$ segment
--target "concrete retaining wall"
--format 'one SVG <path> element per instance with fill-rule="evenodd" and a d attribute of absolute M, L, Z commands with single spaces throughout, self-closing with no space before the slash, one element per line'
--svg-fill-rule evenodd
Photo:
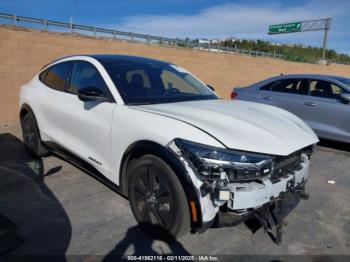
<path fill-rule="evenodd" d="M 42 66 L 59 57 L 75 54 L 104 53 L 112 53 L 137 55 L 169 61 L 182 66 L 195 74 L 205 82 L 215 87 L 218 94 L 225 98 L 229 98 L 232 87 L 239 86 L 245 86 L 271 76 L 277 75 L 281 73 L 316 73 L 341 75 L 350 77 L 350 66 L 340 65 L 333 65 L 327 66 L 289 62 L 267 58 L 254 57 L 235 54 L 219 53 L 195 50 L 189 50 L 182 48 L 164 47 L 133 43 L 115 40 L 97 39 L 85 37 L 19 28 L 0 27 L 0 123 L 14 122 L 18 120 L 18 96 L 21 85 L 27 82 Z"/>

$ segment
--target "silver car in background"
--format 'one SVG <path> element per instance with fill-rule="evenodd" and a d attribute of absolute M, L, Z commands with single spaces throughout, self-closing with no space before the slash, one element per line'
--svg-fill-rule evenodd
<path fill-rule="evenodd" d="M 234 99 L 249 101 L 266 104 L 282 108 L 293 113 L 305 121 L 316 133 L 321 138 L 345 142 L 350 143 L 350 79 L 345 77 L 322 75 L 301 74 L 299 75 L 284 75 L 273 77 L 244 88 L 234 88 L 231 94 L 231 98 Z"/>

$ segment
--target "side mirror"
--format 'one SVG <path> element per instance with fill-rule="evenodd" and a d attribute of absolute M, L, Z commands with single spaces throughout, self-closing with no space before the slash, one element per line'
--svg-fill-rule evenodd
<path fill-rule="evenodd" d="M 207 83 L 207 87 L 208 87 L 213 91 L 215 92 L 215 88 L 212 86 L 208 84 Z"/>
<path fill-rule="evenodd" d="M 104 99 L 106 99 L 105 95 L 102 91 L 102 90 L 95 86 L 87 86 L 89 87 L 85 87 L 78 90 L 78 98 L 83 101 L 94 101 Z"/>
<path fill-rule="evenodd" d="M 340 96 L 340 98 L 344 101 L 348 103 L 350 103 L 350 93 L 341 93 Z"/>

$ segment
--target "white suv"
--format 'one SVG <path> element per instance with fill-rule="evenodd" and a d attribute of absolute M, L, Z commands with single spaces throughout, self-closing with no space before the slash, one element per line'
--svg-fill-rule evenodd
<path fill-rule="evenodd" d="M 213 90 L 183 68 L 173 64 L 147 58 L 117 55 L 80 55 L 59 59 L 46 66 L 28 83 L 22 87 L 20 95 L 20 116 L 24 142 L 29 151 L 38 156 L 44 156 L 51 152 L 58 154 L 129 198 L 131 208 L 137 221 L 146 229 L 157 233 L 168 232 L 177 237 L 189 231 L 202 231 L 219 220 L 220 214 L 235 218 L 240 217 L 244 219 L 265 207 L 271 208 L 284 193 L 303 188 L 308 175 L 309 161 L 313 145 L 319 141 L 313 131 L 297 117 L 283 110 L 273 107 L 244 101 L 226 101 L 219 99 Z"/>

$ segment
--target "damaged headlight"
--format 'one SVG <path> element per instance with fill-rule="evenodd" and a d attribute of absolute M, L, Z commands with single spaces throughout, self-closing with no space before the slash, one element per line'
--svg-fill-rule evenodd
<path fill-rule="evenodd" d="M 196 143 L 181 139 L 175 139 L 174 143 L 180 152 L 175 152 L 185 158 L 197 174 L 203 179 L 209 180 L 213 179 L 214 180 L 222 178 L 224 174 L 230 182 L 237 182 L 241 181 L 254 180 L 271 174 L 272 170 L 272 157 L 268 155 L 250 153 L 248 152 L 238 151 L 227 149 L 218 148 Z M 172 148 L 173 152 L 177 149 Z"/>

